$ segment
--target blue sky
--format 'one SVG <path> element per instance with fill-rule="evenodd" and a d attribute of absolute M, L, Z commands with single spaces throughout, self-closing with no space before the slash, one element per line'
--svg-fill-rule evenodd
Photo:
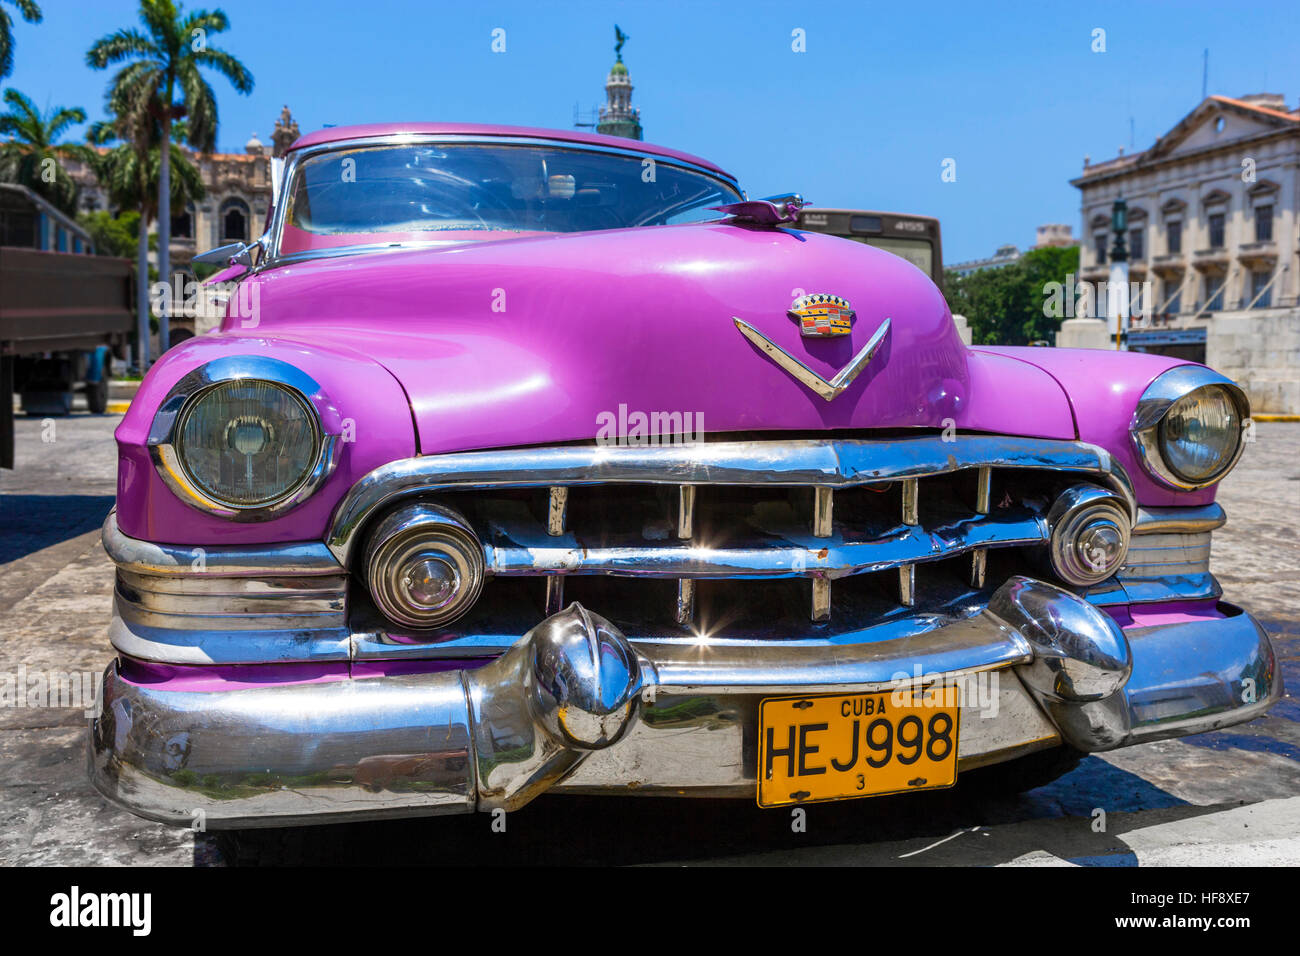
<path fill-rule="evenodd" d="M 1210 48 L 1209 92 L 1233 96 L 1265 90 L 1283 93 L 1293 108 L 1300 99 L 1300 6 L 1297 2 L 968 3 L 554 2 L 346 0 L 210 0 L 229 14 L 233 29 L 215 41 L 240 56 L 254 74 L 257 88 L 245 98 L 214 76 L 221 116 L 220 146 L 237 151 L 255 129 L 265 142 L 283 104 L 289 103 L 304 132 L 324 125 L 418 118 L 570 128 L 575 104 L 589 110 L 602 101 L 616 21 L 631 38 L 624 52 L 649 140 L 706 156 L 738 175 L 751 196 L 797 190 L 819 205 L 878 208 L 939 216 L 948 262 L 979 257 L 1008 241 L 1027 248 L 1039 222 L 1069 222 L 1078 233 L 1078 193 L 1067 181 L 1079 173 L 1085 153 L 1098 161 L 1130 146 L 1130 117 L 1137 148 L 1148 146 L 1200 101 L 1203 48 Z M 127 0 L 43 0 L 44 24 L 15 24 L 16 72 L 6 80 L 42 105 L 80 105 L 98 119 L 108 76 L 85 67 L 84 52 L 99 36 L 135 21 L 135 4 Z M 506 29 L 506 53 L 491 53 L 491 30 Z M 791 30 L 805 30 L 807 52 L 791 52 Z M 941 182 L 941 163 L 955 158 L 957 182 Z M 1106 53 L 1091 52 L 1093 29 L 1106 30 Z"/>

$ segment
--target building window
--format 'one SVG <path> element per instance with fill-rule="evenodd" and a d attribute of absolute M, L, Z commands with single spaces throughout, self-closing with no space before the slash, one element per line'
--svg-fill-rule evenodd
<path fill-rule="evenodd" d="M 1099 233 L 1094 236 L 1096 260 L 1100 264 L 1104 264 L 1107 260 L 1107 233 Z"/>
<path fill-rule="evenodd" d="M 37 225 L 37 217 L 30 209 L 14 208 L 0 208 L 0 246 L 13 246 L 33 248 L 38 246 Z M 0 201 L 8 194 L 0 193 Z"/>
<path fill-rule="evenodd" d="M 1205 310 L 1209 311 L 1222 308 L 1222 294 L 1224 290 L 1224 277 L 1220 275 L 1207 275 L 1205 279 Z"/>
<path fill-rule="evenodd" d="M 221 218 L 222 230 L 221 242 L 248 242 L 248 208 L 242 201 L 234 200 L 223 206 Z"/>
<path fill-rule="evenodd" d="M 1180 220 L 1171 221 L 1166 224 L 1167 250 L 1169 254 L 1181 254 L 1182 224 Z"/>
<path fill-rule="evenodd" d="M 189 206 L 171 219 L 171 239 L 193 239 L 193 207 Z"/>
<path fill-rule="evenodd" d="M 1222 211 L 1208 215 L 1209 246 L 1213 249 L 1223 248 L 1225 243 L 1225 215 Z"/>
<path fill-rule="evenodd" d="M 1271 273 L 1263 271 L 1251 272 L 1251 299 L 1254 303 L 1253 308 L 1269 308 L 1271 304 L 1271 288 L 1265 291 L 1271 278 Z"/>
<path fill-rule="evenodd" d="M 1144 239 L 1144 230 L 1140 228 L 1129 229 L 1130 260 L 1141 260 L 1145 258 Z"/>
<path fill-rule="evenodd" d="M 1178 315 L 1181 311 L 1181 291 L 1183 283 L 1183 277 L 1164 281 L 1164 294 L 1167 301 L 1164 307 L 1164 312 L 1170 315 Z"/>
<path fill-rule="evenodd" d="M 1273 206 L 1269 204 L 1256 206 L 1254 211 L 1255 233 L 1255 242 L 1261 242 L 1273 241 Z"/>

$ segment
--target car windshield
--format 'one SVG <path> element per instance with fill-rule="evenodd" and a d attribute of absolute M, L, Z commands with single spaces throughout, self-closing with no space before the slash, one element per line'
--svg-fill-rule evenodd
<path fill-rule="evenodd" d="M 329 237 L 347 237 L 350 244 L 376 241 L 362 234 L 437 239 L 451 233 L 558 233 L 668 224 L 721 217 L 707 207 L 740 200 L 739 194 L 723 180 L 662 158 L 565 147 L 469 143 L 384 145 L 335 150 L 307 158 L 297 165 L 286 214 L 284 251 L 336 244 Z"/>

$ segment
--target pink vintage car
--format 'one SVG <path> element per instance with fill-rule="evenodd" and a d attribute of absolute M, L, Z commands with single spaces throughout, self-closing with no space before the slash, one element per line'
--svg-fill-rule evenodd
<path fill-rule="evenodd" d="M 1240 388 L 1208 368 L 1165 357 L 1099 351 L 964 347 L 939 289 L 914 266 L 882 250 L 798 229 L 799 197 L 747 201 L 733 177 L 707 161 L 640 142 L 567 132 L 437 123 L 333 128 L 301 138 L 276 172 L 277 192 L 266 235 L 253 246 L 217 251 L 236 279 L 221 329 L 173 349 L 151 371 L 116 434 L 120 452 L 118 503 L 102 535 L 117 572 L 110 666 L 91 736 L 93 782 L 105 796 L 152 820 L 213 828 L 518 808 L 545 791 L 733 796 L 778 806 L 976 783 L 1016 789 L 1044 784 L 1090 752 L 1223 727 L 1260 716 L 1283 692 L 1270 640 L 1250 614 L 1225 601 L 1209 567 L 1211 533 L 1225 522 L 1214 489 L 1240 456 L 1250 411 Z"/>

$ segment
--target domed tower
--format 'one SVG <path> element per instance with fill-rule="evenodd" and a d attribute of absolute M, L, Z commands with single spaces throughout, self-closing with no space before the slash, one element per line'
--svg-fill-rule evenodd
<path fill-rule="evenodd" d="M 628 37 L 616 26 L 616 60 L 606 80 L 607 104 L 600 108 L 596 129 L 598 133 L 642 140 L 643 136 L 639 109 L 631 107 L 632 86 L 626 65 L 622 61 L 621 50 Z"/>
<path fill-rule="evenodd" d="M 289 107 L 285 105 L 279 118 L 276 122 L 272 136 L 273 149 L 272 156 L 281 157 L 287 152 L 289 146 L 299 138 L 300 133 L 298 123 L 293 119 Z"/>

